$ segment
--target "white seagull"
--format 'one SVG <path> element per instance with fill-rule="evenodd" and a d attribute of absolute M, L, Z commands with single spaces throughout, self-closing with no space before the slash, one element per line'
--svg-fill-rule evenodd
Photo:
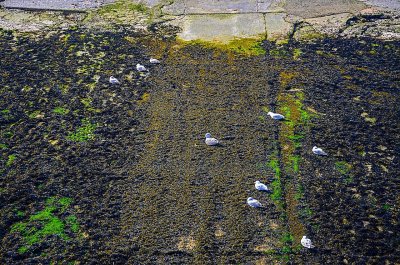
<path fill-rule="evenodd" d="M 269 112 L 268 111 L 267 115 L 272 116 L 270 117 L 276 120 L 281 120 L 285 118 L 283 115 L 277 113 Z"/>
<path fill-rule="evenodd" d="M 144 72 L 148 70 L 145 68 L 146 67 L 140 64 L 137 64 L 136 67 L 137 71 L 142 72 Z"/>
<path fill-rule="evenodd" d="M 213 138 L 212 138 L 210 133 L 206 133 L 205 136 L 205 143 L 210 146 L 214 146 L 219 144 L 219 141 L 217 139 Z"/>
<path fill-rule="evenodd" d="M 150 63 L 154 64 L 158 64 L 161 62 L 159 60 L 154 58 L 150 58 L 149 62 L 150 60 Z"/>
<path fill-rule="evenodd" d="M 318 146 L 314 146 L 312 149 L 312 152 L 317 155 L 326 156 L 327 156 L 327 153 L 322 150 L 323 149 L 316 147 Z"/>
<path fill-rule="evenodd" d="M 311 239 L 310 239 L 305 236 L 303 236 L 301 240 L 302 247 L 303 245 L 306 248 L 313 248 L 315 247 L 312 243 Z"/>
<path fill-rule="evenodd" d="M 120 83 L 115 77 L 111 76 L 110 75 L 109 82 L 112 84 L 120 84 Z"/>
<path fill-rule="evenodd" d="M 262 204 L 257 200 L 251 197 L 250 196 L 247 200 L 247 204 L 252 207 L 254 208 L 258 208 L 262 207 Z"/>
<path fill-rule="evenodd" d="M 269 191 L 268 187 L 264 184 L 259 181 L 256 181 L 255 183 L 255 187 L 257 190 L 264 191 Z"/>

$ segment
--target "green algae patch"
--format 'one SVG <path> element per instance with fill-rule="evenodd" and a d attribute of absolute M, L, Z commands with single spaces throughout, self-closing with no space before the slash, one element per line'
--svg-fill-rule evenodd
<path fill-rule="evenodd" d="M 9 154 L 6 164 L 6 166 L 9 167 L 13 164 L 16 158 L 16 155 L 14 154 L 10 155 Z"/>
<path fill-rule="evenodd" d="M 66 224 L 68 224 L 69 225 L 72 232 L 77 233 L 79 230 L 79 224 L 76 216 L 75 215 L 71 215 L 66 218 Z"/>
<path fill-rule="evenodd" d="M 280 84 L 282 88 L 286 88 L 292 81 L 292 80 L 298 76 L 298 74 L 299 73 L 295 72 L 284 71 L 279 74 L 279 78 Z"/>
<path fill-rule="evenodd" d="M 139 12 L 144 13 L 146 12 L 150 9 L 143 4 L 136 4 L 132 2 L 128 1 L 119 0 L 114 3 L 110 4 L 104 6 L 99 9 L 99 14 L 104 14 L 115 13 L 115 15 L 120 12 Z"/>
<path fill-rule="evenodd" d="M 256 56 L 263 55 L 266 53 L 265 49 L 261 46 L 262 42 L 262 38 L 238 38 L 232 40 L 227 43 L 216 41 L 208 41 L 200 40 L 186 41 L 179 39 L 177 40 L 178 46 L 197 45 L 207 48 L 216 49 L 230 53 L 247 56 Z"/>
<path fill-rule="evenodd" d="M 352 167 L 350 164 L 344 161 L 337 161 L 336 163 L 335 161 L 335 166 L 336 170 L 340 172 L 343 175 L 347 175 L 350 171 Z"/>
<path fill-rule="evenodd" d="M 40 111 L 41 110 L 36 110 L 34 111 L 27 116 L 31 119 L 33 119 L 42 118 L 43 116 Z"/>
<path fill-rule="evenodd" d="M 267 52 L 262 48 L 261 44 L 261 41 L 256 39 L 248 38 L 244 38 L 242 39 L 235 39 L 231 41 L 227 44 L 227 48 L 232 51 L 236 53 L 245 55 L 249 56 L 254 55 L 252 56 L 263 55 Z"/>
<path fill-rule="evenodd" d="M 88 118 L 82 120 L 82 124 L 81 127 L 77 128 L 75 132 L 71 133 L 67 136 L 67 139 L 76 142 L 85 142 L 91 140 L 93 140 L 95 136 L 94 134 L 94 130 L 97 128 L 97 124 L 93 123 L 92 124 Z"/>
<path fill-rule="evenodd" d="M 296 60 L 300 58 L 303 52 L 302 52 L 300 48 L 295 48 L 293 51 L 293 59 Z"/>
<path fill-rule="evenodd" d="M 305 97 L 303 92 L 296 92 L 292 90 L 287 90 L 295 81 L 299 74 L 298 72 L 288 71 L 284 71 L 279 74 L 280 90 L 278 97 L 278 112 L 285 116 L 285 121 L 280 123 L 280 129 L 278 137 L 280 147 L 280 170 L 283 176 L 280 180 L 281 184 L 282 196 L 282 214 L 286 216 L 289 230 L 292 236 L 292 240 L 283 244 L 284 249 L 279 252 L 285 255 L 294 253 L 296 247 L 305 231 L 305 228 L 300 219 L 302 215 L 299 211 L 299 200 L 303 198 L 303 191 L 299 190 L 301 186 L 301 181 L 300 166 L 302 159 L 298 152 L 300 150 L 304 138 L 310 125 L 310 120 L 312 116 L 304 107 L 303 102 Z"/>
<path fill-rule="evenodd" d="M 69 113 L 70 111 L 71 110 L 67 109 L 61 107 L 57 107 L 53 109 L 53 113 L 61 115 L 65 115 Z"/>
<path fill-rule="evenodd" d="M 22 236 L 23 242 L 22 246 L 19 247 L 18 252 L 22 254 L 29 250 L 30 246 L 34 244 L 43 242 L 44 239 L 49 236 L 55 235 L 64 240 L 68 240 L 69 238 L 66 233 L 66 229 L 70 230 L 73 234 L 79 232 L 79 225 L 75 215 L 69 215 L 63 220 L 61 217 L 70 206 L 72 199 L 67 197 L 57 198 L 53 196 L 46 200 L 44 209 L 30 216 L 26 220 L 16 223 L 11 226 L 11 233 L 18 233 Z"/>
<path fill-rule="evenodd" d="M 278 208 L 278 209 L 282 210 L 284 206 L 283 203 L 282 198 L 283 190 L 282 192 L 281 173 L 281 169 L 279 164 L 279 160 L 275 157 L 277 155 L 273 154 L 273 156 L 267 164 L 267 165 L 274 173 L 274 179 L 271 183 L 272 190 L 271 197 L 272 201 L 274 201 L 274 202 Z"/>
<path fill-rule="evenodd" d="M 87 24 L 93 23 L 95 24 L 100 21 L 104 22 L 109 21 L 115 22 L 123 24 L 128 24 L 140 20 L 144 16 L 149 19 L 151 15 L 151 9 L 145 5 L 141 3 L 134 3 L 128 0 L 119 0 L 115 2 L 104 6 L 96 10 L 90 11 L 84 21 Z M 105 24 L 104 27 L 110 27 L 109 25 Z"/>

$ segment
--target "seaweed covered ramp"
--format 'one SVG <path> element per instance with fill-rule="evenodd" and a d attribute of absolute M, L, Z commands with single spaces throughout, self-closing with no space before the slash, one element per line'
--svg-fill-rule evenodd
<path fill-rule="evenodd" d="M 122 245 L 137 244 L 140 261 L 145 263 L 151 256 L 151 262 L 177 262 L 205 264 L 231 263 L 240 260 L 255 261 L 261 253 L 256 251 L 257 244 L 261 244 L 266 236 L 265 225 L 274 215 L 274 210 L 258 211 L 248 208 L 245 203 L 247 197 L 253 194 L 268 206 L 267 194 L 256 193 L 253 189 L 258 163 L 264 160 L 265 131 L 258 120 L 260 110 L 258 106 L 266 104 L 268 88 L 256 84 L 267 84 L 269 75 L 260 71 L 256 75 L 253 68 L 247 66 L 261 63 L 261 57 L 249 60 L 238 60 L 199 46 L 189 46 L 181 49 L 169 51 L 162 64 L 151 70 L 152 87 L 149 102 L 141 104 L 146 113 L 148 125 L 144 136 L 145 150 L 141 155 L 137 167 L 133 168 L 124 192 L 126 205 L 122 219 Z M 223 141 L 223 147 L 210 148 L 204 144 L 204 136 L 205 132 L 211 132 Z M 132 263 L 137 257 L 132 258 Z"/>

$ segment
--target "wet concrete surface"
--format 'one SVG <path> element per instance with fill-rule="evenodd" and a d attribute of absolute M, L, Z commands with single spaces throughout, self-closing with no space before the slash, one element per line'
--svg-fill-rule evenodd
<path fill-rule="evenodd" d="M 311 1 L 291 0 L 287 0 L 285 4 L 285 12 L 290 15 L 295 15 L 303 18 L 318 17 L 342 13 L 356 13 L 365 8 L 366 8 L 366 5 L 359 1 L 355 0 L 347 0 L 331 1 L 327 0 Z"/>
<path fill-rule="evenodd" d="M 92 8 L 97 8 L 102 5 L 114 2 L 114 0 L 55 0 L 5 0 L 1 5 L 6 8 L 19 9 L 44 10 L 84 10 Z"/>
<path fill-rule="evenodd" d="M 386 8 L 392 10 L 400 10 L 400 2 L 396 0 L 366 0 L 362 2 L 364 2 L 369 5 L 375 6 L 377 7 Z"/>

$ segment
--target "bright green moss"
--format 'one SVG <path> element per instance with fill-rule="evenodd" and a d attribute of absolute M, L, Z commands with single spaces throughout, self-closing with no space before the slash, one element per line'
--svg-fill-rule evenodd
<path fill-rule="evenodd" d="M 280 177 L 280 170 L 279 163 L 278 159 L 271 159 L 268 163 L 268 167 L 270 167 L 274 172 L 276 177 Z"/>
<path fill-rule="evenodd" d="M 300 185 L 297 187 L 296 195 L 295 193 L 295 199 L 298 200 L 302 198 L 303 198 L 304 194 L 304 186 Z"/>
<path fill-rule="evenodd" d="M 199 45 L 203 47 L 214 49 L 219 49 L 223 51 L 228 51 L 238 54 L 248 56 L 254 56 L 263 55 L 267 52 L 261 47 L 262 41 L 260 38 L 241 38 L 232 40 L 228 43 L 224 43 L 216 41 L 202 41 L 204 40 L 185 41 L 179 40 L 183 46 L 188 45 Z"/>
<path fill-rule="evenodd" d="M 274 179 L 271 183 L 272 191 L 271 195 L 271 199 L 275 202 L 280 202 L 280 201 L 282 198 L 282 190 L 281 183 L 280 179 Z"/>
<path fill-rule="evenodd" d="M 350 172 L 351 168 L 351 165 L 348 163 L 344 161 L 337 161 L 339 162 L 335 162 L 335 166 L 336 170 L 340 172 L 342 175 L 346 175 Z"/>
<path fill-rule="evenodd" d="M 24 217 L 25 215 L 26 214 L 22 211 L 17 211 L 16 214 L 18 217 Z"/>
<path fill-rule="evenodd" d="M 26 252 L 31 245 L 42 242 L 47 236 L 56 235 L 65 240 L 69 239 L 65 232 L 66 224 L 72 232 L 76 233 L 79 229 L 78 221 L 74 215 L 67 216 L 64 222 L 57 214 L 63 213 L 72 202 L 72 198 L 63 197 L 59 199 L 55 197 L 51 197 L 46 200 L 44 209 L 30 216 L 27 220 L 16 223 L 11 227 L 11 232 L 17 232 L 21 234 L 24 240 L 24 244 L 19 248 L 18 252 L 22 254 Z"/>
<path fill-rule="evenodd" d="M 288 54 L 288 53 L 285 49 L 281 48 L 275 48 L 277 49 L 273 49 L 269 50 L 269 55 L 276 58 L 283 57 L 287 56 Z"/>
<path fill-rule="evenodd" d="M 7 159 L 6 165 L 7 167 L 11 166 L 14 162 L 16 158 L 16 156 L 17 155 L 13 154 L 8 156 L 8 161 Z"/>
<path fill-rule="evenodd" d="M 77 216 L 71 215 L 67 217 L 66 220 L 67 226 L 68 224 L 72 232 L 77 233 L 79 230 L 79 224 L 76 217 Z"/>
<path fill-rule="evenodd" d="M 23 246 L 19 248 L 18 249 L 18 253 L 20 254 L 24 254 L 28 249 L 28 247 L 27 246 Z"/>
<path fill-rule="evenodd" d="M 297 48 L 296 47 L 293 51 L 293 59 L 296 60 L 300 57 L 302 53 L 301 49 Z"/>
<path fill-rule="evenodd" d="M 244 38 L 242 39 L 236 39 L 229 42 L 228 47 L 231 50 L 239 54 L 250 55 L 264 55 L 266 51 L 262 48 L 260 40 L 248 38 Z"/>
<path fill-rule="evenodd" d="M 282 235 L 281 240 L 282 243 L 292 243 L 294 239 L 293 235 L 290 234 L 290 233 L 286 233 Z"/>
<path fill-rule="evenodd" d="M 66 208 L 68 208 L 72 202 L 72 199 L 67 197 L 63 197 L 59 199 L 59 203 L 61 206 L 61 210 L 62 212 L 66 210 Z"/>
<path fill-rule="evenodd" d="M 299 171 L 299 166 L 301 158 L 300 156 L 296 155 L 292 156 L 290 158 L 291 162 L 292 160 L 293 171 L 294 173 L 298 173 Z"/>
<path fill-rule="evenodd" d="M 10 114 L 10 110 L 8 109 L 4 109 L 0 111 L 0 113 L 2 116 L 6 116 L 6 115 Z"/>
<path fill-rule="evenodd" d="M 67 139 L 76 142 L 86 142 L 86 141 L 94 139 L 94 130 L 96 129 L 97 125 L 97 124 L 92 123 L 88 120 L 90 119 L 83 119 L 82 122 L 82 126 L 76 129 L 77 130 L 73 133 L 70 133 L 67 137 Z"/>
<path fill-rule="evenodd" d="M 56 107 L 55 109 L 54 107 L 53 113 L 61 115 L 65 115 L 69 113 L 70 111 L 67 109 L 60 107 Z"/>

